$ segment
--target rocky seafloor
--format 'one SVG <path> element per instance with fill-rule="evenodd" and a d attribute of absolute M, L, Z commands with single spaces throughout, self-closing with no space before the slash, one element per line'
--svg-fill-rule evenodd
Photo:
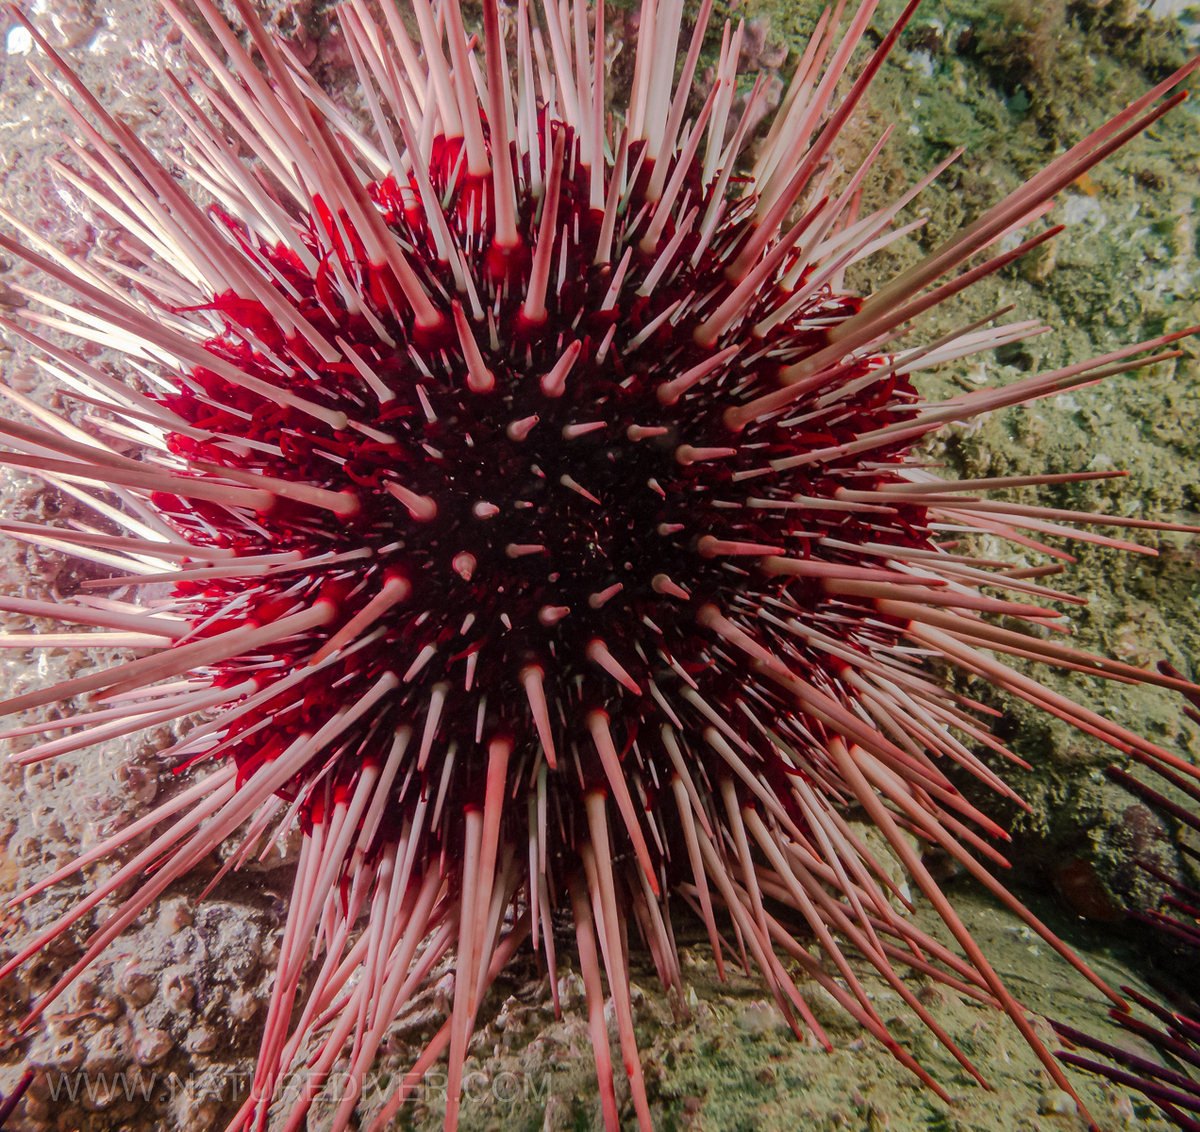
<path fill-rule="evenodd" d="M 30 1036 L 16 1032 L 25 1004 L 72 960 L 81 938 L 74 934 L 0 986 L 0 1090 L 7 1090 L 29 1063 L 43 1070 L 9 1127 L 17 1132 L 200 1132 L 221 1127 L 243 1095 L 253 1064 L 291 879 L 285 855 L 222 882 L 203 904 L 194 901 L 212 873 L 194 876 L 149 910 Z M 652 1106 L 662 1129 L 1081 1129 L 1068 1099 L 1052 1089 L 1010 1023 L 948 991 L 914 981 L 921 999 L 998 1088 L 989 1094 L 964 1075 L 881 981 L 862 973 L 887 1023 L 953 1096 L 950 1107 L 935 1099 L 810 984 L 801 988 L 836 1045 L 832 1054 L 792 1038 L 758 982 L 736 974 L 718 984 L 709 948 L 682 911 L 680 938 L 690 995 L 681 1021 L 659 993 L 648 961 L 634 956 L 635 1013 Z M 867 192 L 889 197 L 958 144 L 967 153 L 915 206 L 929 217 L 924 233 L 874 260 L 850 286 L 886 279 L 1184 60 L 1188 30 L 1178 19 L 1156 20 L 1129 2 L 1067 4 L 1012 0 L 925 2 L 884 71 L 857 123 L 862 138 L 899 123 Z M 1199 320 L 1195 281 L 1200 267 L 1200 112 L 1186 105 L 1062 194 L 1051 220 L 1067 227 L 1042 254 L 983 284 L 919 328 L 929 338 L 1011 301 L 1015 317 L 1040 317 L 1055 333 L 931 373 L 923 381 L 935 396 L 1010 380 Z M 1149 990 L 1157 960 L 1140 948 L 1123 915 L 1155 899 L 1133 860 L 1149 857 L 1168 873 L 1189 876 L 1177 827 L 1103 777 L 1115 753 L 1034 712 L 996 697 L 1002 735 L 1035 769 L 1005 774 L 1032 803 L 1032 814 L 989 806 L 1013 832 L 1011 879 L 1020 894 L 1108 980 Z M 1200 520 L 1200 346 L 1185 342 L 1178 361 L 950 430 L 930 450 L 961 476 L 1120 468 L 1129 479 L 1026 495 L 1026 500 L 1192 523 Z M 495 1019 L 476 1035 L 462 1125 L 471 1128 L 586 1129 L 600 1121 L 581 985 L 563 948 L 563 1021 L 554 1022 L 544 978 L 518 962 L 480 1014 Z M 0 897 L 19 890 L 178 788 L 155 758 L 174 736 L 166 729 L 27 769 L 0 766 Z M 1200 543 L 1188 535 L 1139 536 L 1155 558 L 1084 546 L 1060 584 L 1091 601 L 1071 618 L 1078 644 L 1142 665 L 1165 658 L 1194 676 L 1200 665 Z M 159 66 L 182 70 L 192 62 L 156 3 L 42 0 L 34 15 L 95 91 L 160 152 L 178 142 L 159 93 Z M 26 71 L 27 41 L 0 12 L 0 205 L 76 255 L 115 239 L 109 223 L 51 177 L 45 158 L 63 153 L 61 114 Z M 968 882 L 949 876 L 944 885 L 1002 976 L 1030 1008 L 1101 1033 L 1104 1007 L 1092 988 Z M 1197 733 L 1169 694 L 1041 672 L 1055 687 L 1192 757 Z M 764 0 L 716 5 L 718 13 L 750 21 L 744 67 L 787 79 L 819 5 Z M 341 41 L 322 5 L 274 3 L 268 14 L 351 110 L 359 110 Z M 26 597 L 71 590 L 77 568 L 61 556 L 5 541 L 0 556 L 0 591 Z M 446 986 L 443 970 L 390 1034 L 371 1087 L 383 1090 L 445 1016 Z M 67 677 L 103 658 L 79 650 L 0 653 L 0 696 Z M 1166 1127 L 1137 1095 L 1075 1076 L 1082 1096 L 1105 1129 Z M 18 518 L 69 519 L 76 505 L 27 478 L 0 470 L 0 511 Z M 64 908 L 85 889 L 68 885 L 0 920 L 0 955 Z M 14 387 L 56 404 L 22 342 L 0 336 L 0 374 Z M 399 1118 L 404 1126 L 438 1127 L 444 1102 L 435 1072 Z M 633 32 L 637 5 L 613 7 L 610 50 Z M 0 304 L 25 277 L 21 266 L 0 262 Z M 917 916 L 928 929 L 936 918 L 918 901 Z M 888 0 L 876 27 L 899 7 Z"/>

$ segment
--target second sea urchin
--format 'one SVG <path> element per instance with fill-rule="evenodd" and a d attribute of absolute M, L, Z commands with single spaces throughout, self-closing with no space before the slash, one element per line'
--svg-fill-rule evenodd
<path fill-rule="evenodd" d="M 860 216 L 861 185 L 888 136 L 844 179 L 833 147 L 917 3 L 913 1 L 839 100 L 837 90 L 876 6 L 824 15 L 752 166 L 737 163 L 764 89 L 732 114 L 741 30 L 726 25 L 714 86 L 691 120 L 688 100 L 711 5 L 703 5 L 676 83 L 682 0 L 644 0 L 629 108 L 614 116 L 606 105 L 603 7 L 548 5 L 539 30 L 521 0 L 508 46 L 495 0 L 484 0 L 482 59 L 454 1 L 413 0 L 419 50 L 390 0 L 381 26 L 358 0 L 339 11 L 375 131 L 360 131 L 238 0 L 260 67 L 208 0 L 195 3 L 225 56 L 163 0 L 213 78 L 169 79 L 202 209 L 127 126 L 108 114 L 27 20 L 67 88 L 35 69 L 81 132 L 60 174 L 125 229 L 124 259 L 67 257 L 26 228 L 0 245 L 75 292 L 71 305 L 22 287 L 33 304 L 4 326 L 35 344 L 66 394 L 102 411 L 122 450 L 8 389 L 37 424 L 1 421 L 7 465 L 26 469 L 95 508 L 96 522 L 50 528 L 8 521 L 4 531 L 113 568 L 65 602 L 0 599 L 0 608 L 88 627 L 8 645 L 117 644 L 145 655 L 0 704 L 9 714 L 87 695 L 86 732 L 39 743 L 15 756 L 24 765 L 201 711 L 211 715 L 166 756 L 200 769 L 186 789 L 24 894 L 30 896 L 124 846 L 123 867 L 6 963 L 8 974 L 125 884 L 134 888 L 94 929 L 78 962 L 33 1007 L 27 1026 L 163 892 L 229 837 L 242 839 L 227 868 L 299 828 L 304 835 L 253 1092 L 232 1128 L 263 1127 L 280 1078 L 303 1052 L 312 1076 L 283 1126 L 295 1130 L 338 1059 L 361 1081 L 391 1021 L 438 962 L 456 956 L 452 1013 L 371 1126 L 381 1130 L 430 1063 L 448 1052 L 447 1128 L 455 1128 L 465 1054 L 485 989 L 528 935 L 555 971 L 555 910 L 570 910 L 586 989 L 605 1126 L 618 1127 L 601 980 L 607 976 L 638 1124 L 651 1128 L 630 1006 L 624 923 L 635 923 L 667 988 L 682 986 L 667 898 L 680 889 L 699 906 L 721 971 L 724 916 L 794 1029 L 825 1038 L 779 956 L 786 955 L 937 1092 L 942 1090 L 890 1036 L 842 950 L 855 947 L 972 1073 L 976 1072 L 892 968 L 903 963 L 1006 1009 L 1060 1087 L 1071 1087 L 911 846 L 909 833 L 953 856 L 1120 1004 L 981 864 L 1002 831 L 966 800 L 938 764 L 949 760 L 1011 797 L 971 747 L 1004 751 L 972 702 L 931 680 L 920 659 L 934 654 L 1126 751 L 1194 773 L 1182 759 L 1004 665 L 995 653 L 1182 690 L 1187 682 L 1089 655 L 1044 637 L 1063 598 L 1026 571 L 943 544 L 947 532 L 988 534 L 1040 550 L 1047 535 L 1140 549 L 1086 529 L 1092 524 L 1167 529 L 1166 524 L 986 499 L 994 489 L 1108 477 L 1107 472 L 945 482 L 910 453 L 942 425 L 1081 386 L 1170 357 L 1171 335 L 941 404 L 921 400 L 912 372 L 1039 332 L 988 317 L 915 349 L 897 341 L 912 319 L 1049 238 L 1053 228 L 960 272 L 960 266 L 1045 214 L 1055 193 L 1171 109 L 1190 65 L 1128 108 L 905 273 L 866 298 L 844 292 L 844 269 L 908 232 L 895 218 L 957 153 L 888 207 Z M 956 938 L 966 962 L 894 911 L 887 873 L 845 819 L 852 805 L 866 812 Z M 44 337 L 49 328 L 125 353 L 120 377 Z M 171 598 L 107 599 L 104 587 L 170 584 Z M 794 937 L 811 931 L 840 975 L 833 979 Z M 297 1005 L 299 975 L 322 952 L 307 1000 Z M 332 1126 L 348 1127 L 357 1097 L 348 1090 Z"/>

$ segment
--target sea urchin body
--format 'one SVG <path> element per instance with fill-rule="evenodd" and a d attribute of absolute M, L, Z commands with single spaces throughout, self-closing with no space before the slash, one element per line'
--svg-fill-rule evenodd
<path fill-rule="evenodd" d="M 977 321 L 916 350 L 895 344 L 910 320 L 1048 238 L 1053 229 L 958 273 L 959 266 L 1044 214 L 1056 192 L 1170 109 L 1185 68 L 871 297 L 844 293 L 844 269 L 908 232 L 895 218 L 956 154 L 887 208 L 860 216 L 861 185 L 887 136 L 844 178 L 832 148 L 914 7 L 912 3 L 840 100 L 836 91 L 875 11 L 866 0 L 840 35 L 842 7 L 823 17 L 752 166 L 737 166 L 763 87 L 732 114 L 741 31 L 726 25 L 714 86 L 692 119 L 688 99 L 711 5 L 704 3 L 676 84 L 682 0 L 644 0 L 629 108 L 615 116 L 606 106 L 603 8 L 548 5 L 539 28 L 522 0 L 507 44 L 495 0 L 484 0 L 481 56 L 454 0 L 412 0 L 418 44 L 389 0 L 382 27 L 359 0 L 338 10 L 374 129 L 360 131 L 237 0 L 261 68 L 208 0 L 195 0 L 208 32 L 163 1 L 214 78 L 169 79 L 191 178 L 211 202 L 201 209 L 125 124 L 110 116 L 28 22 L 68 89 L 35 70 L 80 129 L 67 180 L 127 231 L 127 260 L 67 257 L 26 229 L 0 243 L 76 293 L 71 307 L 42 294 L 6 328 L 36 344 L 65 393 L 105 412 L 123 451 L 8 389 L 38 424 L 0 421 L 5 464 L 27 469 L 96 508 L 95 525 L 2 528 L 114 569 L 70 601 L 0 600 L 0 608 L 87 627 L 8 645 L 120 644 L 145 655 L 5 702 L 6 714 L 91 694 L 86 733 L 41 742 L 14 756 L 22 765 L 202 711 L 210 715 L 166 756 L 198 769 L 186 789 L 35 887 L 29 897 L 123 846 L 124 865 L 6 963 L 6 974 L 127 883 L 134 889 L 95 927 L 79 960 L 32 1008 L 30 1023 L 174 881 L 236 834 L 227 869 L 299 828 L 302 847 L 252 1094 L 231 1128 L 262 1128 L 281 1076 L 302 1052 L 311 1077 L 282 1127 L 296 1129 L 335 1061 L 360 1082 L 392 1021 L 437 962 L 456 957 L 451 1015 L 370 1127 L 382 1129 L 429 1063 L 448 1053 L 447 1128 L 455 1128 L 465 1054 L 485 989 L 527 936 L 555 971 L 554 910 L 573 916 L 607 1128 L 618 1126 L 600 975 L 607 976 L 639 1127 L 652 1123 L 632 1029 L 624 921 L 635 923 L 665 986 L 681 987 L 667 898 L 680 891 L 700 908 L 721 971 L 724 916 L 794 1029 L 824 1037 L 779 957 L 784 954 L 935 1090 L 941 1089 L 890 1036 L 842 950 L 851 944 L 973 1074 L 974 1070 L 892 968 L 904 963 L 1008 1011 L 1061 1088 L 1071 1087 L 909 844 L 909 833 L 954 857 L 1121 1003 L 982 867 L 1000 830 L 964 798 L 938 764 L 950 761 L 1011 796 L 971 747 L 1003 751 L 973 703 L 929 678 L 919 659 L 932 653 L 1139 757 L 1191 770 L 1179 758 L 1002 664 L 996 653 L 1186 690 L 1185 681 L 1091 656 L 1043 637 L 1063 597 L 1025 572 L 942 545 L 943 531 L 983 532 L 1036 549 L 1051 534 L 1137 549 L 1086 527 L 1165 525 L 987 499 L 993 489 L 1107 477 L 1107 472 L 954 482 L 938 479 L 909 453 L 943 423 L 1053 394 L 1174 355 L 1170 336 L 939 405 L 921 400 L 912 372 L 1039 332 L 1035 324 Z M 848 806 L 864 809 L 958 941 L 965 961 L 896 913 L 885 871 L 845 819 Z M 127 355 L 127 382 L 41 336 L 58 329 Z M 169 601 L 103 599 L 104 586 L 170 584 Z M 801 925 L 816 936 L 838 979 L 794 939 Z M 307 1001 L 296 1004 L 300 972 L 320 955 Z M 355 1116 L 351 1089 L 333 1119 L 338 1132 Z"/>

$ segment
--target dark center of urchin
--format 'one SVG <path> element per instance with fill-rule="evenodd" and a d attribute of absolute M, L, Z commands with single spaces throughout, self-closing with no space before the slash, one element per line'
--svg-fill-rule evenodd
<path fill-rule="evenodd" d="M 627 588 L 632 598 L 646 588 L 651 572 L 663 569 L 662 540 L 657 531 L 669 508 L 653 486 L 671 480 L 672 445 L 661 443 L 631 444 L 603 418 L 622 412 L 612 391 L 596 390 L 598 374 L 580 374 L 587 396 L 566 405 L 535 403 L 517 387 L 492 394 L 488 421 L 448 417 L 446 429 L 425 428 L 426 442 L 435 449 L 421 478 L 426 495 L 437 502 L 438 514 L 405 540 L 414 560 L 443 573 L 450 567 L 467 581 L 478 575 L 480 594 L 524 623 L 532 613 L 542 625 L 570 616 L 581 618 L 613 601 L 610 611 L 625 604 L 617 596 Z M 448 583 L 460 595 L 464 586 Z"/>

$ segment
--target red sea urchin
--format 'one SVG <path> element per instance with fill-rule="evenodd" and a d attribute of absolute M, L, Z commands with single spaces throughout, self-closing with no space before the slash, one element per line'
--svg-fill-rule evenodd
<path fill-rule="evenodd" d="M 144 650 L 144 657 L 6 701 L 6 714 L 99 693 L 75 722 L 90 730 L 20 751 L 21 765 L 201 711 L 212 714 L 169 753 L 205 774 L 157 809 L 39 883 L 26 898 L 124 845 L 123 867 L 10 959 L 7 974 L 120 888 L 123 901 L 95 927 L 79 960 L 32 1008 L 30 1023 L 163 891 L 229 837 L 242 838 L 226 869 L 299 826 L 302 845 L 253 1092 L 232 1128 L 263 1127 L 276 1086 L 303 1048 L 312 1076 L 283 1126 L 296 1129 L 337 1058 L 361 1081 L 389 1024 L 435 964 L 456 955 L 452 1014 L 370 1127 L 382 1129 L 429 1064 L 449 1051 L 446 1127 L 456 1126 L 463 1062 L 484 990 L 528 935 L 555 969 L 553 910 L 572 909 L 607 1128 L 618 1127 L 600 974 L 606 973 L 639 1126 L 651 1127 L 631 1018 L 624 923 L 635 923 L 666 987 L 681 986 L 666 897 L 679 889 L 699 907 L 721 969 L 720 909 L 794 1028 L 823 1036 L 775 949 L 787 955 L 935 1091 L 942 1090 L 889 1035 L 837 941 L 853 945 L 969 1070 L 967 1061 L 892 968 L 901 962 L 1006 1009 L 1061 1088 L 1071 1087 L 909 844 L 911 833 L 952 855 L 1120 1003 L 977 863 L 1001 830 L 967 802 L 937 765 L 945 758 L 1012 796 L 966 744 L 1003 751 L 970 702 L 928 678 L 919 659 L 934 654 L 1126 751 L 1194 773 L 1181 759 L 1001 664 L 997 652 L 1118 679 L 1192 686 L 1043 639 L 1061 596 L 1022 571 L 938 544 L 947 527 L 1038 547 L 1047 533 L 1136 548 L 1067 524 L 1168 525 L 985 500 L 991 489 L 1105 477 L 1109 472 L 945 482 L 910 451 L 944 423 L 1081 386 L 1168 357 L 1171 335 L 940 405 L 923 402 L 908 377 L 916 369 L 1032 335 L 1039 327 L 980 320 L 917 350 L 894 345 L 909 320 L 1044 241 L 1054 229 L 927 288 L 1048 210 L 1052 195 L 1172 108 L 1182 95 L 1155 106 L 1196 64 L 1149 93 L 919 263 L 866 300 L 842 291 L 843 269 L 909 230 L 891 227 L 899 212 L 955 155 L 885 210 L 860 216 L 860 186 L 886 135 L 843 185 L 831 149 L 917 3 L 910 4 L 840 102 L 834 92 L 875 11 L 867 0 L 838 37 L 843 5 L 822 19 L 752 169 L 733 171 L 763 89 L 732 115 L 739 32 L 726 27 L 715 83 L 694 120 L 684 121 L 710 4 L 705 3 L 674 88 L 682 0 L 644 0 L 629 109 L 606 111 L 603 10 L 548 6 L 546 43 L 521 0 L 511 68 L 495 0 L 484 0 L 482 61 L 454 0 L 413 0 L 420 52 L 388 0 L 385 32 L 358 0 L 339 10 L 376 136 L 365 137 L 238 0 L 261 70 L 208 0 L 194 0 L 232 70 L 170 0 L 163 1 L 216 81 L 170 79 L 193 180 L 214 202 L 202 210 L 125 124 L 109 115 L 29 22 L 20 17 L 99 128 L 38 70 L 86 140 L 60 172 L 127 231 L 126 260 L 67 257 L 25 228 L 0 244 L 75 292 L 73 305 L 23 288 L 39 304 L 5 327 L 36 344 L 66 394 L 101 410 L 122 451 L 9 389 L 4 393 L 39 423 L 0 422 L 7 465 L 28 469 L 96 509 L 96 522 L 50 528 L 8 521 L 4 531 L 114 568 L 116 575 L 59 604 L 0 598 L 0 608 L 89 627 L 7 644 L 108 644 Z M 955 936 L 966 962 L 895 912 L 886 872 L 845 820 L 847 806 L 864 809 Z M 129 382 L 44 338 L 31 324 L 124 352 Z M 170 583 L 169 601 L 102 599 L 104 585 Z M 837 968 L 837 980 L 794 940 L 802 922 Z M 308 997 L 293 1021 L 301 969 L 323 950 Z M 357 1099 L 347 1091 L 333 1125 L 347 1128 Z M 1030 634 L 993 624 L 989 613 L 1028 623 Z"/>

